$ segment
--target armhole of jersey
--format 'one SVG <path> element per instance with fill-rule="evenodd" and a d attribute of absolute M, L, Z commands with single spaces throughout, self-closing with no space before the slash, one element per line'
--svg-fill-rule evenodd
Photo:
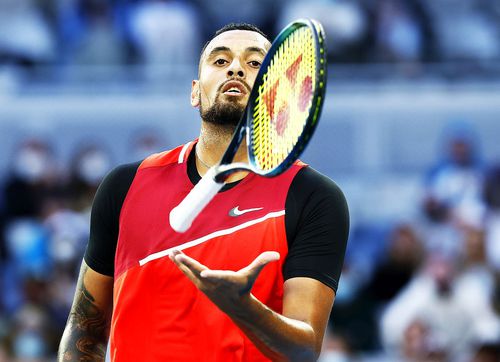
<path fill-rule="evenodd" d="M 295 194 L 299 194 L 304 190 L 295 190 L 297 187 L 297 183 L 300 183 L 300 178 L 303 173 L 307 171 L 304 171 L 310 167 L 305 163 L 299 160 L 297 160 L 294 164 L 297 168 L 294 175 L 287 193 L 285 200 L 285 227 L 288 247 L 296 234 L 296 230 L 297 229 L 292 230 L 292 225 L 296 228 L 300 217 L 301 207 L 295 207 L 295 204 L 291 204 L 292 202 L 291 197 L 294 197 Z"/>
<path fill-rule="evenodd" d="M 126 197 L 136 175 L 141 161 L 123 165 L 117 167 L 108 174 L 107 178 L 112 177 L 109 179 L 104 179 L 100 187 L 104 186 L 107 193 L 108 193 L 110 198 L 106 197 L 98 204 L 101 205 L 104 201 L 104 207 L 109 208 L 109 215 L 97 215 L 103 218 L 107 218 L 110 225 L 116 225 L 116 229 L 110 229 L 110 226 L 101 225 L 99 232 L 93 230 L 96 235 L 89 237 L 89 243 L 84 255 L 84 259 L 90 268 L 99 273 L 110 276 L 114 276 L 114 258 L 118 241 L 120 224 L 120 216 Z M 108 263 L 104 260 L 99 261 L 94 257 L 96 254 L 101 256 L 108 254 L 106 258 L 112 259 Z M 99 238 L 106 234 L 114 240 L 102 240 Z M 104 247 L 108 243 L 109 249 Z M 96 244 L 91 246 L 93 240 Z M 93 209 L 92 213 L 96 212 Z M 97 206 L 93 205 L 93 208 Z"/>

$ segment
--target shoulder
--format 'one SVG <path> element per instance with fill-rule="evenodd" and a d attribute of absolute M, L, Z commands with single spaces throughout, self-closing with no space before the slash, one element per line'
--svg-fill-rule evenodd
<path fill-rule="evenodd" d="M 138 169 L 140 165 L 143 161 L 138 161 L 136 162 L 124 164 L 119 165 L 114 168 L 108 173 L 107 177 L 116 181 L 125 178 L 129 178 L 134 176 Z"/>
<path fill-rule="evenodd" d="M 187 143 L 179 146 L 175 148 L 151 155 L 142 161 L 139 167 L 140 169 L 165 166 L 170 164 L 181 163 L 185 162 L 189 153 L 193 147 L 196 142 L 196 140 Z"/>
<path fill-rule="evenodd" d="M 124 164 L 118 166 L 113 169 L 106 175 L 101 184 L 100 188 L 106 187 L 107 188 L 118 189 L 122 186 L 130 186 L 140 165 L 142 161 L 137 162 Z"/>
<path fill-rule="evenodd" d="M 314 201 L 314 199 L 323 200 L 328 199 L 334 201 L 340 205 L 347 208 L 347 204 L 345 196 L 340 187 L 331 179 L 309 166 L 305 166 L 299 171 L 293 180 L 290 189 L 290 193 L 294 198 L 303 200 L 304 202 L 309 201 Z"/>
<path fill-rule="evenodd" d="M 320 230 L 325 230 L 332 231 L 335 235 L 328 239 L 339 240 L 343 240 L 347 238 L 350 221 L 348 205 L 346 199 L 342 190 L 333 180 L 308 166 L 302 168 L 296 175 L 292 182 L 287 196 L 286 205 L 286 219 L 287 235 L 290 245 L 294 243 L 297 237 L 306 230 L 308 234 L 313 234 Z"/>
<path fill-rule="evenodd" d="M 94 200 L 94 206 L 109 202 L 109 200 L 122 201 L 127 193 L 134 179 L 141 162 L 142 161 L 119 165 L 110 171 L 103 179 L 96 193 Z"/>

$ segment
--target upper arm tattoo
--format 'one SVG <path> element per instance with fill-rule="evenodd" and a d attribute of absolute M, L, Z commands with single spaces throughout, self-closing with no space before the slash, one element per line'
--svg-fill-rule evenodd
<path fill-rule="evenodd" d="M 104 311 L 96 305 L 94 296 L 88 290 L 85 285 L 84 280 L 89 267 L 83 264 L 78 283 L 73 304 L 59 350 L 58 361 L 104 361 L 105 357 L 110 324 L 110 313 L 108 311 Z"/>

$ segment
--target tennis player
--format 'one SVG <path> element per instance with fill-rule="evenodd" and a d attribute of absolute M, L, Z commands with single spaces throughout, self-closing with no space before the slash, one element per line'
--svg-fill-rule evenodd
<path fill-rule="evenodd" d="M 192 82 L 191 104 L 200 109 L 201 129 L 199 138 L 179 147 L 115 169 L 103 181 L 96 195 L 92 209 L 90 238 L 82 265 L 72 308 L 59 349 L 58 361 L 104 361 L 109 338 L 111 360 L 116 362 L 195 361 L 260 361 L 277 360 L 312 361 L 318 358 L 341 272 L 349 227 L 348 209 L 342 192 L 334 182 L 298 160 L 288 171 L 274 178 L 266 178 L 242 172 L 233 175 L 186 233 L 176 233 L 169 225 L 169 212 L 181 201 L 212 165 L 219 161 L 245 108 L 251 88 L 270 43 L 260 30 L 249 24 L 231 24 L 219 30 L 203 49 L 199 65 L 199 79 Z M 235 161 L 246 161 L 246 152 L 236 154 Z"/>

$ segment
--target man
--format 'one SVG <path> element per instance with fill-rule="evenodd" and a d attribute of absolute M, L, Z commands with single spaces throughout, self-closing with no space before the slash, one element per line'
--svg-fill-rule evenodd
<path fill-rule="evenodd" d="M 202 52 L 199 67 L 199 79 L 192 82 L 191 105 L 199 108 L 202 121 L 199 139 L 173 150 L 150 156 L 139 163 L 118 167 L 107 176 L 97 192 L 92 211 L 90 239 L 82 266 L 73 306 L 60 346 L 58 361 L 103 361 L 109 335 L 112 361 L 219 361 L 316 360 L 319 354 L 342 266 L 348 231 L 348 211 L 342 192 L 333 182 L 299 161 L 279 177 L 265 178 L 242 172 L 232 175 L 224 187 L 200 215 L 186 233 L 175 233 L 167 222 L 170 210 L 180 202 L 211 166 L 220 159 L 245 108 L 250 90 L 270 43 L 260 30 L 248 24 L 231 24 L 218 31 Z M 245 161 L 247 157 L 243 146 L 234 161 Z"/>

